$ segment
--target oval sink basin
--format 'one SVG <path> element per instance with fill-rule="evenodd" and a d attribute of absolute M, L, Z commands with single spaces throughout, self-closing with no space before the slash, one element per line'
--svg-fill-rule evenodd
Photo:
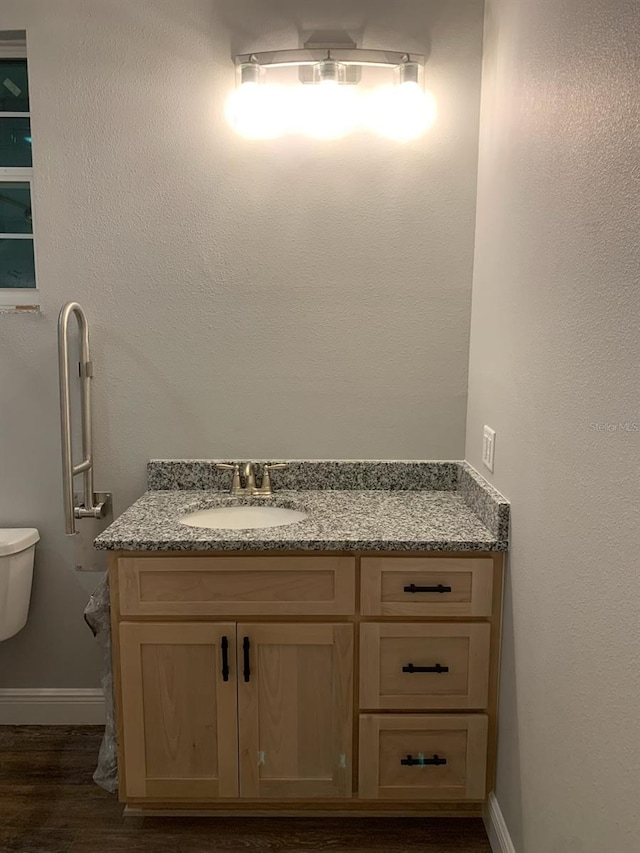
<path fill-rule="evenodd" d="M 241 505 L 239 506 L 219 506 L 201 510 L 191 513 L 180 518 L 180 523 L 188 526 L 212 529 L 259 529 L 283 526 L 299 522 L 307 517 L 306 512 L 281 507 L 271 506 Z"/>

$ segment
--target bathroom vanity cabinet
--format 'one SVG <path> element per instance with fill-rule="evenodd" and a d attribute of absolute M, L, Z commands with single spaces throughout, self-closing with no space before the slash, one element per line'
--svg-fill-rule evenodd
<path fill-rule="evenodd" d="M 114 665 L 119 739 L 120 797 L 132 810 L 176 812 L 196 809 L 206 813 L 477 813 L 493 784 L 503 557 L 501 553 L 264 553 L 114 552 L 110 561 Z"/>

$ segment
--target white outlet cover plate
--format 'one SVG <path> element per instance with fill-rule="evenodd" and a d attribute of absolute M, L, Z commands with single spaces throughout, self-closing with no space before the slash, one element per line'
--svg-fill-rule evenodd
<path fill-rule="evenodd" d="M 495 442 L 496 432 L 485 424 L 483 434 L 482 459 L 483 464 L 493 473 L 494 467 Z"/>

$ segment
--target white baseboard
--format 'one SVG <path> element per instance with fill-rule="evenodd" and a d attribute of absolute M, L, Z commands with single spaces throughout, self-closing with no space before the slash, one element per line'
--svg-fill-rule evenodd
<path fill-rule="evenodd" d="M 100 725 L 105 723 L 105 707 L 103 690 L 99 688 L 2 688 L 0 692 L 0 725 Z"/>
<path fill-rule="evenodd" d="M 506 823 L 495 794 L 492 791 L 489 795 L 483 816 L 492 851 L 495 853 L 516 853 L 515 847 L 511 839 Z"/>

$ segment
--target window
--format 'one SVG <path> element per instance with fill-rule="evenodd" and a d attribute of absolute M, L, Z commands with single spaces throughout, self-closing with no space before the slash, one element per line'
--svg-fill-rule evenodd
<path fill-rule="evenodd" d="M 29 92 L 25 32 L 5 32 L 0 34 L 0 309 L 37 307 L 39 301 L 37 288 L 32 211 L 32 149 Z"/>

